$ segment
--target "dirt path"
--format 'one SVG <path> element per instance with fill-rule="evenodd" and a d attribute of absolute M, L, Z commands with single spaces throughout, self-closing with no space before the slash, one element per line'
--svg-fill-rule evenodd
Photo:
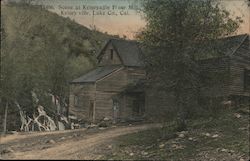
<path fill-rule="evenodd" d="M 95 152 L 96 147 L 103 144 L 107 142 L 112 142 L 112 139 L 119 136 L 144 130 L 156 127 L 160 127 L 160 124 L 144 124 L 146 125 L 129 126 L 125 127 L 121 127 L 111 128 L 103 130 L 97 130 L 93 129 L 89 130 L 79 130 L 62 132 L 30 134 L 21 136 L 11 136 L 1 139 L 0 150 L 5 148 L 9 148 L 13 149 L 13 152 L 2 155 L 2 159 L 97 159 L 101 157 L 96 155 Z"/>

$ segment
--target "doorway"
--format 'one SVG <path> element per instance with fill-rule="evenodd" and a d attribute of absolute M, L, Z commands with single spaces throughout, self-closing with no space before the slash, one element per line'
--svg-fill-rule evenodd
<path fill-rule="evenodd" d="M 132 112 L 133 116 L 138 117 L 143 116 L 143 115 L 145 112 L 145 97 L 144 93 L 136 93 L 133 100 L 132 105 Z"/>

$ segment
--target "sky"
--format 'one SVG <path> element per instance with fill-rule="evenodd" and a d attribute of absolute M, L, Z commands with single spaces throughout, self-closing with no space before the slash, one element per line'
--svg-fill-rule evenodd
<path fill-rule="evenodd" d="M 43 5 L 47 9 L 52 12 L 54 12 L 63 17 L 68 17 L 72 19 L 76 22 L 89 28 L 93 28 L 95 25 L 95 28 L 103 32 L 106 32 L 110 34 L 124 36 L 122 35 L 126 35 L 129 39 L 133 39 L 135 34 L 143 28 L 146 24 L 143 18 L 142 12 L 140 12 L 140 8 L 142 8 L 142 2 L 145 0 L 29 0 L 37 4 Z M 244 22 L 241 26 L 238 33 L 240 34 L 245 33 L 250 33 L 250 6 L 249 8 L 245 0 L 220 0 L 220 2 L 231 14 L 234 17 L 238 16 L 242 18 Z"/>

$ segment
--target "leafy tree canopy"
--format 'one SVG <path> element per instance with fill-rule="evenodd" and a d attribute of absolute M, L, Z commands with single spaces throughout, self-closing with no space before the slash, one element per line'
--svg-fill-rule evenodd
<path fill-rule="evenodd" d="M 209 57 L 209 55 L 220 54 L 212 51 L 217 47 L 214 43 L 216 39 L 231 35 L 238 29 L 241 19 L 238 17 L 234 19 L 230 16 L 229 12 L 221 8 L 219 4 L 215 1 L 209 0 L 203 0 L 199 1 L 195 0 L 150 0 L 145 2 L 144 9 L 145 17 L 144 17 L 147 23 L 145 27 L 138 36 L 138 38 L 142 43 L 143 47 L 145 47 L 145 53 L 144 57 L 148 74 L 148 79 L 153 86 L 167 92 L 171 92 L 175 97 L 176 106 L 182 119 L 182 123 L 183 125 L 187 109 L 196 106 L 199 93 L 199 67 L 197 63 L 197 60 L 203 57 Z"/>

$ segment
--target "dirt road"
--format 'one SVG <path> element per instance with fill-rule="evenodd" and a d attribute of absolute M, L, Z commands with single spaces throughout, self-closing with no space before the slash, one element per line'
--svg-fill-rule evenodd
<path fill-rule="evenodd" d="M 101 157 L 101 155 L 96 155 L 95 150 L 97 147 L 106 143 L 112 142 L 112 139 L 119 136 L 144 130 L 156 127 L 160 127 L 160 124 L 144 124 L 146 125 L 141 125 L 121 127 L 117 127 L 105 129 L 90 129 L 88 130 L 84 129 L 69 131 L 64 131 L 45 133 L 22 134 L 18 134 L 12 135 L 0 139 L 0 152 L 2 152 L 1 157 L 3 159 L 97 159 Z M 6 152 L 3 153 L 4 149 Z"/>

